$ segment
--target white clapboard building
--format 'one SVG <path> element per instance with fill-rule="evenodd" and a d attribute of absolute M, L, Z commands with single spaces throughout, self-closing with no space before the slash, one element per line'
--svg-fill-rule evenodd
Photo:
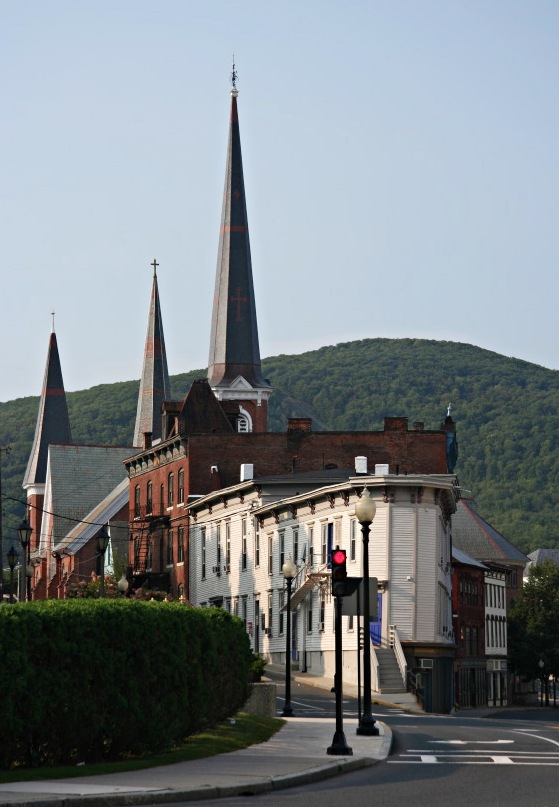
<path fill-rule="evenodd" d="M 455 475 L 392 475 L 388 466 L 376 466 L 374 475 L 339 470 L 252 479 L 251 466 L 242 466 L 239 483 L 189 502 L 190 598 L 193 606 L 220 606 L 238 615 L 245 622 L 253 649 L 277 664 L 286 662 L 287 590 L 281 567 L 289 557 L 297 567 L 290 604 L 292 614 L 291 653 L 293 668 L 319 675 L 334 676 L 334 605 L 330 583 L 330 552 L 336 545 L 346 550 L 348 577 L 362 577 L 362 533 L 354 508 L 365 486 L 377 506 L 370 532 L 369 551 L 370 576 L 378 581 L 378 611 L 370 626 L 372 692 L 414 690 L 429 711 L 450 711 L 453 705 L 452 676 L 454 649 L 451 598 L 451 519 L 459 495 Z M 357 684 L 358 616 L 348 615 L 342 618 L 344 680 Z"/>

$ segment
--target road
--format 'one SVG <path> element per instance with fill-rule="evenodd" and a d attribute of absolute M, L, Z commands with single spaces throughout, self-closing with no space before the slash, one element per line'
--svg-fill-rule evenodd
<path fill-rule="evenodd" d="M 425 805 L 429 807 L 521 807 L 559 807 L 559 710 L 547 709 L 514 712 L 508 710 L 498 717 L 414 715 L 397 709 L 373 705 L 373 715 L 390 726 L 394 736 L 392 754 L 385 762 L 319 783 L 249 798 L 254 807 L 292 807 L 319 805 L 323 807 L 368 807 L 410 805 Z M 334 716 L 334 697 L 331 693 L 296 684 L 292 689 L 291 702 L 296 716 Z M 202 802 L 207 805 L 220 803 L 223 807 L 246 807 L 247 801 L 246 797 Z M 357 702 L 344 698 L 344 715 L 356 716 Z M 283 690 L 278 686 L 278 714 L 283 706 Z"/>

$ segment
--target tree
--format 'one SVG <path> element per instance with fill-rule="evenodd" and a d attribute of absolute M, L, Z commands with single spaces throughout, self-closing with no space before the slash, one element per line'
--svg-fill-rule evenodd
<path fill-rule="evenodd" d="M 528 579 L 521 596 L 512 604 L 509 614 L 509 654 L 514 671 L 528 679 L 543 677 L 545 681 L 546 702 L 549 702 L 548 684 L 549 676 L 557 677 L 559 673 L 559 576 L 559 569 L 552 561 L 548 561 L 531 567 Z M 543 667 L 538 663 L 543 660 Z"/>

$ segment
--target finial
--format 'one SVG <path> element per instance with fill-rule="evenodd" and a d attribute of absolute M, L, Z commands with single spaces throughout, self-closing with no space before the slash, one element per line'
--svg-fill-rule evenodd
<path fill-rule="evenodd" d="M 447 417 L 450 417 L 451 411 L 451 403 L 449 402 L 447 409 Z"/>
<path fill-rule="evenodd" d="M 238 74 L 236 70 L 234 53 L 233 55 L 232 70 L 230 77 L 232 87 L 231 94 L 235 98 L 238 94 L 238 90 L 236 84 L 238 78 Z"/>
<path fill-rule="evenodd" d="M 155 257 L 153 261 L 150 265 L 153 266 L 154 271 L 153 273 L 154 279 L 157 275 L 157 266 L 159 266 L 159 264 L 156 260 Z"/>
<path fill-rule="evenodd" d="M 55 315 L 55 311 L 54 310 L 51 312 L 52 320 L 52 333 L 56 332 L 55 331 L 54 319 Z"/>

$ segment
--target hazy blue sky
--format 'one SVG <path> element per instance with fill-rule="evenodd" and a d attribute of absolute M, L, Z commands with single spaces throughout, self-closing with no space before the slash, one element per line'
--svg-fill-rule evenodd
<path fill-rule="evenodd" d="M 559 342 L 557 337 L 559 181 L 559 3 L 555 0 L 227 0 L 0 0 L 1 160 L 0 224 L 3 339 L 0 378 L 0 401 L 40 393 L 53 310 L 67 391 L 140 376 L 151 285 L 151 262 L 156 256 L 170 373 L 206 367 L 228 130 L 230 61 L 234 52 L 239 75 L 239 110 L 262 358 L 365 337 L 420 337 L 464 342 L 559 369 Z"/>

